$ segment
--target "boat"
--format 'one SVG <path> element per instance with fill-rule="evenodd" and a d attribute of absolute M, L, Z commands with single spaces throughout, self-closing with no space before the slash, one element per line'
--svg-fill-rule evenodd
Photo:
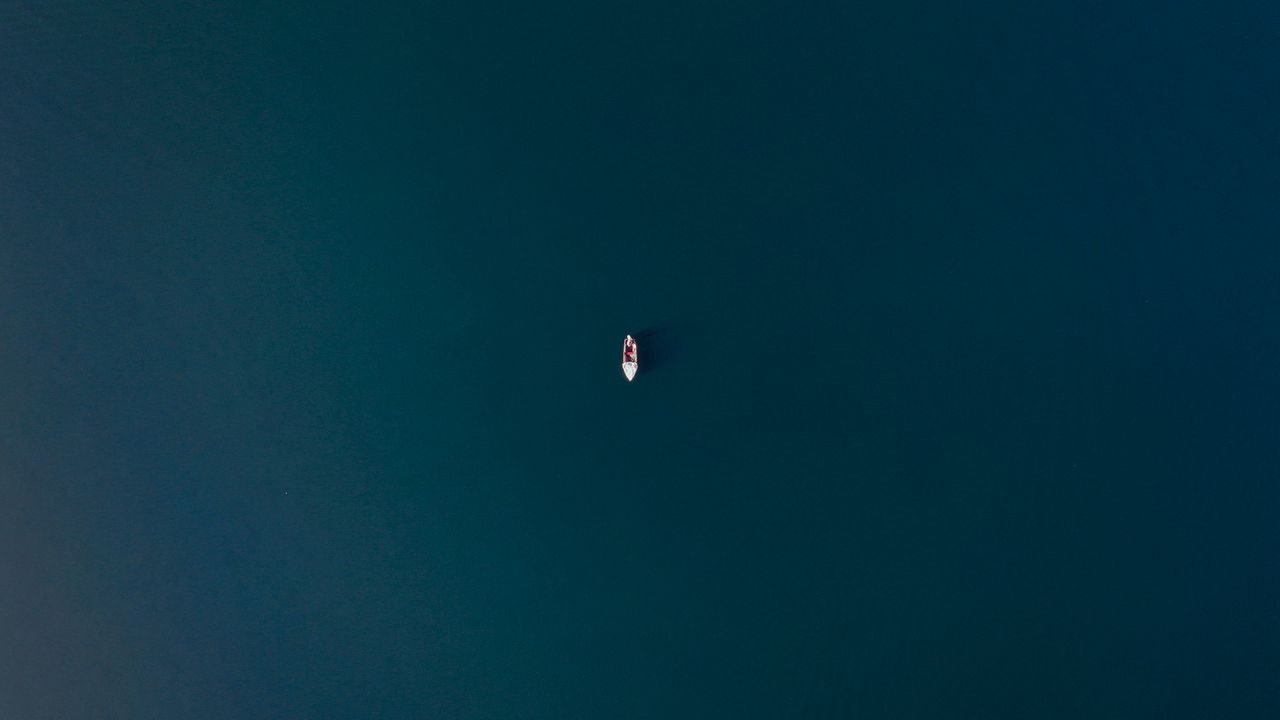
<path fill-rule="evenodd" d="M 638 368 L 637 343 L 629 334 L 624 339 L 621 368 L 624 375 L 629 382 L 633 380 Z"/>

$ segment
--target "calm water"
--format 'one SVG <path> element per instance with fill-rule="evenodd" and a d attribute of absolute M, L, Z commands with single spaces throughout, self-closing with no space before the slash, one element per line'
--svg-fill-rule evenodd
<path fill-rule="evenodd" d="M 405 11 L 307 4 L 279 10 L 123 1 L 9 3 L 0 9 L 0 716 L 7 718 L 1067 718 L 1274 717 L 1280 714 L 1280 381 L 1280 99 L 1280 14 L 1273 3 L 981 4 L 902 2 L 802 9 L 791 3 L 452 3 Z M 640 337 L 641 375 L 627 385 L 617 368 L 623 334 Z"/>

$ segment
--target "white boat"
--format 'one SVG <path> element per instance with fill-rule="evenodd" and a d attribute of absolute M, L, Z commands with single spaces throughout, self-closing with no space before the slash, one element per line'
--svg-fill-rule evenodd
<path fill-rule="evenodd" d="M 628 334 L 624 340 L 622 362 L 622 371 L 627 381 L 632 381 L 638 369 L 638 358 L 636 341 Z"/>

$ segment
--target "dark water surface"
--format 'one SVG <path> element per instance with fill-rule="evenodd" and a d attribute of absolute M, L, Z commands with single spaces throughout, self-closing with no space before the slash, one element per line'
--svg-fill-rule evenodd
<path fill-rule="evenodd" d="M 856 3 L 826 8 L 785 2 L 327 5 L 119 2 L 11 2 L 0 7 L 0 718 L 1259 718 L 1280 716 L 1280 13 L 1274 3 Z M 628 386 L 617 368 L 623 334 L 640 337 L 641 375 Z"/>

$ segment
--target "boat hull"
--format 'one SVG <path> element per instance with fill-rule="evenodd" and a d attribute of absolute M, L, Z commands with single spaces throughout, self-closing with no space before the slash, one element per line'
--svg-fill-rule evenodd
<path fill-rule="evenodd" d="M 621 368 L 625 378 L 629 382 L 633 380 L 638 371 L 638 354 L 636 341 L 628 334 L 624 340 L 622 360 Z"/>

